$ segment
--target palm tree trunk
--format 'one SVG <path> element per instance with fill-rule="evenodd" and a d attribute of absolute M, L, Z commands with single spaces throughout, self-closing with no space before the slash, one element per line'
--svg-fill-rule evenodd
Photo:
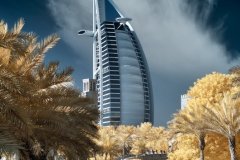
<path fill-rule="evenodd" d="M 233 137 L 228 137 L 229 149 L 231 157 L 231 160 L 237 160 L 236 156 L 235 145 L 236 147 L 235 136 L 231 136 Z"/>
<path fill-rule="evenodd" d="M 200 158 L 198 159 L 203 160 L 204 160 L 204 156 L 205 142 L 205 135 L 200 135 L 199 138 L 199 144 L 200 154 Z"/>
<path fill-rule="evenodd" d="M 122 157 L 124 158 L 125 154 L 125 141 L 123 147 L 122 153 L 123 151 L 122 155 L 123 153 Z"/>
<path fill-rule="evenodd" d="M 109 153 L 105 153 L 105 160 L 107 160 L 108 154 Z"/>
<path fill-rule="evenodd" d="M 95 151 L 94 154 L 94 159 L 97 160 L 97 155 Z"/>

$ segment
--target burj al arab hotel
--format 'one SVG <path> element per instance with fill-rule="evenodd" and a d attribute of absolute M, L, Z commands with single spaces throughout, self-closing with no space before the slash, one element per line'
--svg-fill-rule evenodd
<path fill-rule="evenodd" d="M 78 35 L 85 35 L 93 37 L 93 78 L 96 79 L 96 86 L 98 94 L 98 106 L 100 113 L 100 125 L 104 126 L 115 125 L 137 125 L 144 122 L 153 122 L 153 103 L 152 90 L 149 70 L 145 56 L 142 48 L 135 32 L 130 23 L 132 19 L 124 16 L 112 0 L 93 0 L 93 31 L 79 30 Z"/>

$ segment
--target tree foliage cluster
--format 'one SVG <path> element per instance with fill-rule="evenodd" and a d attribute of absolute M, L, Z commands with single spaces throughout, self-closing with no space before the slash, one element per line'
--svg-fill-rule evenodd
<path fill-rule="evenodd" d="M 142 123 L 141 125 L 136 127 L 134 126 L 126 126 L 122 125 L 117 127 L 112 126 L 106 127 L 100 127 L 99 130 L 99 137 L 96 141 L 100 148 L 95 156 L 97 160 L 98 159 L 111 159 L 109 160 L 115 159 L 118 157 L 123 157 L 131 155 L 139 155 L 144 154 L 147 152 L 149 152 L 162 153 L 168 150 L 168 137 L 169 137 L 168 133 L 165 128 L 161 127 L 153 127 L 151 123 Z"/>
<path fill-rule="evenodd" d="M 44 65 L 44 59 L 46 52 L 56 44 L 59 39 L 58 35 L 52 35 L 40 42 L 37 41 L 37 36 L 32 33 L 27 33 L 22 31 L 24 24 L 23 20 L 20 20 L 10 31 L 5 21 L 0 21 L 0 143 L 1 151 L 8 151 L 14 148 L 18 150 L 22 159 L 50 159 L 55 155 L 60 154 L 66 158 L 71 159 L 78 159 L 75 157 L 88 157 L 92 150 L 97 148 L 94 140 L 97 136 L 97 127 L 96 122 L 98 118 L 98 110 L 93 106 L 91 101 L 80 96 L 80 92 L 71 87 L 72 80 L 71 76 L 72 68 L 67 68 L 62 71 L 58 70 L 59 62 L 50 62 Z"/>
<path fill-rule="evenodd" d="M 229 74 L 214 73 L 207 75 L 195 83 L 193 87 L 190 88 L 188 92 L 189 100 L 184 108 L 174 115 L 174 118 L 169 123 L 169 128 L 173 135 L 171 139 L 172 141 L 172 150 L 169 154 L 169 159 L 174 160 L 193 160 L 197 159 L 204 160 L 204 159 L 211 160 L 224 160 L 228 159 L 235 160 L 240 159 L 240 133 L 239 135 L 240 127 L 240 99 L 238 98 L 240 85 L 239 86 L 240 71 L 240 67 L 234 67 Z"/>

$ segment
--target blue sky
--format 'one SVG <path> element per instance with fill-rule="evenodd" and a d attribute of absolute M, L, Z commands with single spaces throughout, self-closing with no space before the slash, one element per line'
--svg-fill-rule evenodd
<path fill-rule="evenodd" d="M 186 92 L 196 79 L 214 71 L 227 72 L 230 67 L 239 64 L 240 40 L 240 0 L 234 0 L 156 0 L 114 0 L 121 10 L 126 15 L 133 18 L 132 24 L 138 35 L 146 55 L 150 69 L 154 91 L 155 113 L 155 124 L 165 125 L 167 121 L 171 119 L 171 115 L 180 108 L 180 95 Z M 87 38 L 78 37 L 76 32 L 80 29 L 91 29 L 92 18 L 91 15 L 91 1 L 81 0 L 9 0 L 1 2 L 0 9 L 0 18 L 7 22 L 11 27 L 20 17 L 24 18 L 26 23 L 24 30 L 34 32 L 38 34 L 40 39 L 52 33 L 58 33 L 62 39 L 55 48 L 50 51 L 46 58 L 46 62 L 52 60 L 56 60 L 60 61 L 61 67 L 72 66 L 75 70 L 73 75 L 76 87 L 81 88 L 81 78 L 92 77 L 92 66 L 91 39 Z"/>

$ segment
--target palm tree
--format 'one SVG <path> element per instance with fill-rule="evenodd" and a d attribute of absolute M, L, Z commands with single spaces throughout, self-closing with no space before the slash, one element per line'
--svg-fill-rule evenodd
<path fill-rule="evenodd" d="M 97 143 L 100 147 L 103 155 L 105 155 L 105 158 L 103 159 L 107 160 L 109 154 L 110 160 L 112 160 L 113 156 L 116 156 L 118 153 L 120 148 L 119 147 L 117 143 L 116 132 L 115 127 L 113 126 L 109 126 L 107 127 L 101 127 L 99 130 L 99 139 L 97 139 Z"/>
<path fill-rule="evenodd" d="M 33 135 L 38 141 L 44 149 L 45 153 L 41 153 L 46 156 L 49 151 L 53 149 L 57 150 L 58 146 L 65 146 L 60 148 L 70 156 L 74 155 L 69 153 L 78 153 L 74 156 L 81 155 L 83 158 L 83 155 L 87 155 L 91 149 L 96 147 L 95 143 L 91 140 L 97 137 L 97 131 L 96 122 L 98 118 L 98 112 L 96 108 L 91 106 L 91 101 L 85 98 L 80 97 L 80 93 L 76 90 L 68 86 L 71 81 L 71 77 L 70 75 L 72 71 L 71 68 L 69 68 L 60 73 L 57 72 L 58 64 L 54 62 L 45 67 L 43 65 L 39 67 L 31 81 L 32 81 L 34 88 L 29 95 L 29 100 L 26 104 L 30 104 L 28 107 L 30 117 L 33 130 Z M 68 146 L 74 143 L 66 143 L 68 142 L 72 142 L 73 139 L 80 142 L 74 142 L 77 144 L 73 146 Z M 48 136 L 51 135 L 52 139 L 50 142 Z M 57 147 L 55 144 L 59 144 Z M 66 142 L 63 140 L 65 138 Z"/>
<path fill-rule="evenodd" d="M 35 69 L 34 74 L 31 74 L 28 76 L 32 83 L 34 87 L 29 90 L 28 108 L 30 117 L 33 130 L 33 135 L 35 139 L 39 142 L 44 149 L 45 153 L 42 154 L 46 156 L 49 150 L 53 148 L 56 150 L 60 146 L 65 146 L 65 148 L 63 147 L 62 148 L 68 156 L 76 156 L 80 156 L 88 155 L 90 149 L 96 146 L 91 139 L 96 138 L 97 132 L 96 122 L 98 118 L 98 113 L 97 109 L 90 106 L 91 102 L 90 101 L 80 97 L 80 93 L 74 89 L 68 86 L 71 84 L 71 77 L 72 69 L 68 68 L 60 73 L 57 72 L 58 68 L 58 62 L 51 62 L 48 66 L 40 65 Z M 50 134 L 53 138 L 50 144 L 47 138 Z M 46 40 L 45 43 L 51 43 Z M 52 145 L 58 143 L 58 146 Z M 46 131 L 49 135 L 45 135 Z M 53 38 L 47 38 L 50 40 Z M 43 42 L 43 46 L 46 46 Z M 47 50 L 45 49 L 39 49 L 42 50 Z M 66 127 L 68 129 L 66 132 Z"/>
<path fill-rule="evenodd" d="M 29 37 L 25 34 L 20 35 L 19 30 L 22 26 L 22 20 L 16 25 L 11 33 L 8 32 L 7 25 L 2 21 L 0 21 L 0 113 L 1 119 L 0 126 L 1 136 L 4 136 L 4 132 L 9 134 L 8 139 L 12 136 L 11 141 L 16 141 L 15 145 L 21 145 L 19 139 L 24 136 L 28 134 L 22 134 L 27 132 L 28 128 L 27 127 L 27 123 L 28 119 L 23 108 L 19 107 L 18 103 L 20 95 L 23 94 L 23 89 L 21 85 L 23 82 L 22 78 L 24 77 L 20 74 L 16 74 L 18 73 L 10 69 L 10 61 L 14 61 L 18 56 L 14 53 L 18 53 L 24 54 L 24 46 L 19 44 L 21 37 Z M 6 143 L 10 141 L 5 141 L 4 145 L 12 145 L 10 144 Z"/>
<path fill-rule="evenodd" d="M 160 127 L 152 127 L 149 132 L 147 136 L 147 148 L 159 151 L 167 151 L 168 149 L 168 136 L 169 138 L 168 132 L 164 129 L 166 128 Z"/>
<path fill-rule="evenodd" d="M 230 155 L 231 155 L 231 160 L 236 160 L 236 153 L 235 148 L 236 144 L 235 140 L 238 133 L 240 129 L 240 115 L 239 104 L 239 100 L 233 99 L 231 94 L 225 94 L 223 99 L 220 104 L 216 104 L 210 108 L 211 107 L 205 107 L 206 111 L 204 115 L 204 118 L 207 126 L 210 131 L 220 134 L 224 136 L 228 139 Z"/>
<path fill-rule="evenodd" d="M 122 147 L 122 156 L 124 157 L 125 155 L 129 153 L 131 146 L 133 140 L 132 137 L 135 131 L 135 130 L 134 126 L 128 126 L 120 125 L 122 126 L 118 126 L 116 130 L 117 134 L 117 142 L 120 147 L 121 149 Z"/>
<path fill-rule="evenodd" d="M 207 131 L 207 129 L 205 125 L 205 123 L 203 123 L 202 115 L 203 111 L 203 107 L 202 106 L 195 103 L 195 105 L 193 106 L 188 106 L 181 110 L 176 114 L 174 116 L 173 121 L 172 119 L 169 123 L 169 127 L 170 131 L 174 133 L 175 135 L 178 134 L 191 134 L 195 135 L 199 142 L 200 158 L 198 159 L 203 160 L 204 160 L 205 139 L 205 138 Z"/>
<path fill-rule="evenodd" d="M 52 102 L 49 102 L 49 104 L 38 103 L 38 105 L 42 104 L 42 108 L 38 106 L 40 108 L 33 111 L 38 111 L 37 115 L 32 114 L 31 120 L 33 119 L 32 123 L 34 124 L 33 130 L 34 136 L 46 150 L 54 148 L 56 151 L 58 147 L 56 143 L 61 146 L 64 146 L 64 148 L 62 147 L 68 154 L 73 153 L 79 153 L 74 156 L 82 156 L 88 153 L 91 149 L 95 147 L 95 144 L 92 139 L 96 138 L 97 133 L 96 121 L 98 117 L 98 113 L 96 109 L 91 107 L 92 106 L 87 106 L 88 101 L 80 97 L 76 97 L 77 95 L 75 91 L 70 92 L 68 88 L 65 92 L 62 88 L 61 91 L 56 91 L 52 93 L 48 93 L 46 97 L 39 98 L 44 101 L 45 101 L 47 97 L 54 97 Z M 43 110 L 44 108 L 48 109 L 46 114 L 46 110 Z M 50 134 L 52 138 L 47 138 Z M 74 146 L 73 140 L 76 141 Z M 85 102 L 86 106 L 83 106 Z M 81 147 L 82 149 L 78 151 Z M 45 94 L 42 96 L 46 96 Z M 54 105 L 58 104 L 58 106 Z M 48 152 L 44 153 L 47 154 Z"/>
<path fill-rule="evenodd" d="M 43 64 L 44 57 L 47 51 L 54 46 L 59 39 L 56 35 L 50 36 L 43 41 L 38 43 L 35 35 L 31 33 L 25 33 L 21 31 L 24 24 L 21 19 L 9 32 L 6 22 L 0 21 L 0 113 L 1 117 L 0 128 L 0 133 L 9 133 L 8 137 L 1 134 L 4 137 L 9 139 L 13 142 L 25 148 L 19 151 L 25 159 L 31 158 L 36 160 L 41 157 L 36 155 L 41 154 L 44 158 L 50 150 L 57 150 L 61 149 L 70 159 L 75 159 L 80 156 L 88 156 L 90 150 L 96 146 L 92 139 L 97 137 L 97 131 L 96 122 L 98 118 L 98 109 L 91 106 L 92 102 L 86 99 L 81 97 L 79 92 L 70 86 L 72 79 L 71 77 L 72 69 L 68 68 L 59 73 L 58 70 L 58 62 L 52 62 L 47 65 Z"/>
<path fill-rule="evenodd" d="M 1 57 L 0 60 L 1 64 L 0 71 L 1 91 L 0 89 L 1 110 L 1 114 L 4 119 L 0 125 L 7 125 L 10 133 L 12 129 L 16 133 L 20 133 L 14 138 L 22 140 L 23 139 L 28 139 L 30 133 L 32 132 L 30 128 L 31 121 L 28 112 L 29 101 L 30 97 L 36 89 L 33 88 L 37 87 L 33 84 L 34 71 L 39 65 L 43 63 L 44 55 L 48 49 L 52 47 L 56 42 L 59 38 L 55 35 L 49 37 L 41 43 L 36 43 L 36 36 L 31 33 L 25 33 L 21 31 L 24 24 L 23 20 L 21 18 L 10 32 L 7 27 L 7 24 L 2 21 L 0 23 L 0 53 Z"/>
<path fill-rule="evenodd" d="M 141 123 L 141 125 L 136 127 L 135 134 L 131 137 L 133 137 L 133 142 L 131 152 L 136 155 L 144 154 L 148 149 L 147 147 L 147 143 L 146 143 L 148 139 L 149 134 L 152 127 L 152 124 L 148 122 L 144 122 L 146 123 Z"/>

